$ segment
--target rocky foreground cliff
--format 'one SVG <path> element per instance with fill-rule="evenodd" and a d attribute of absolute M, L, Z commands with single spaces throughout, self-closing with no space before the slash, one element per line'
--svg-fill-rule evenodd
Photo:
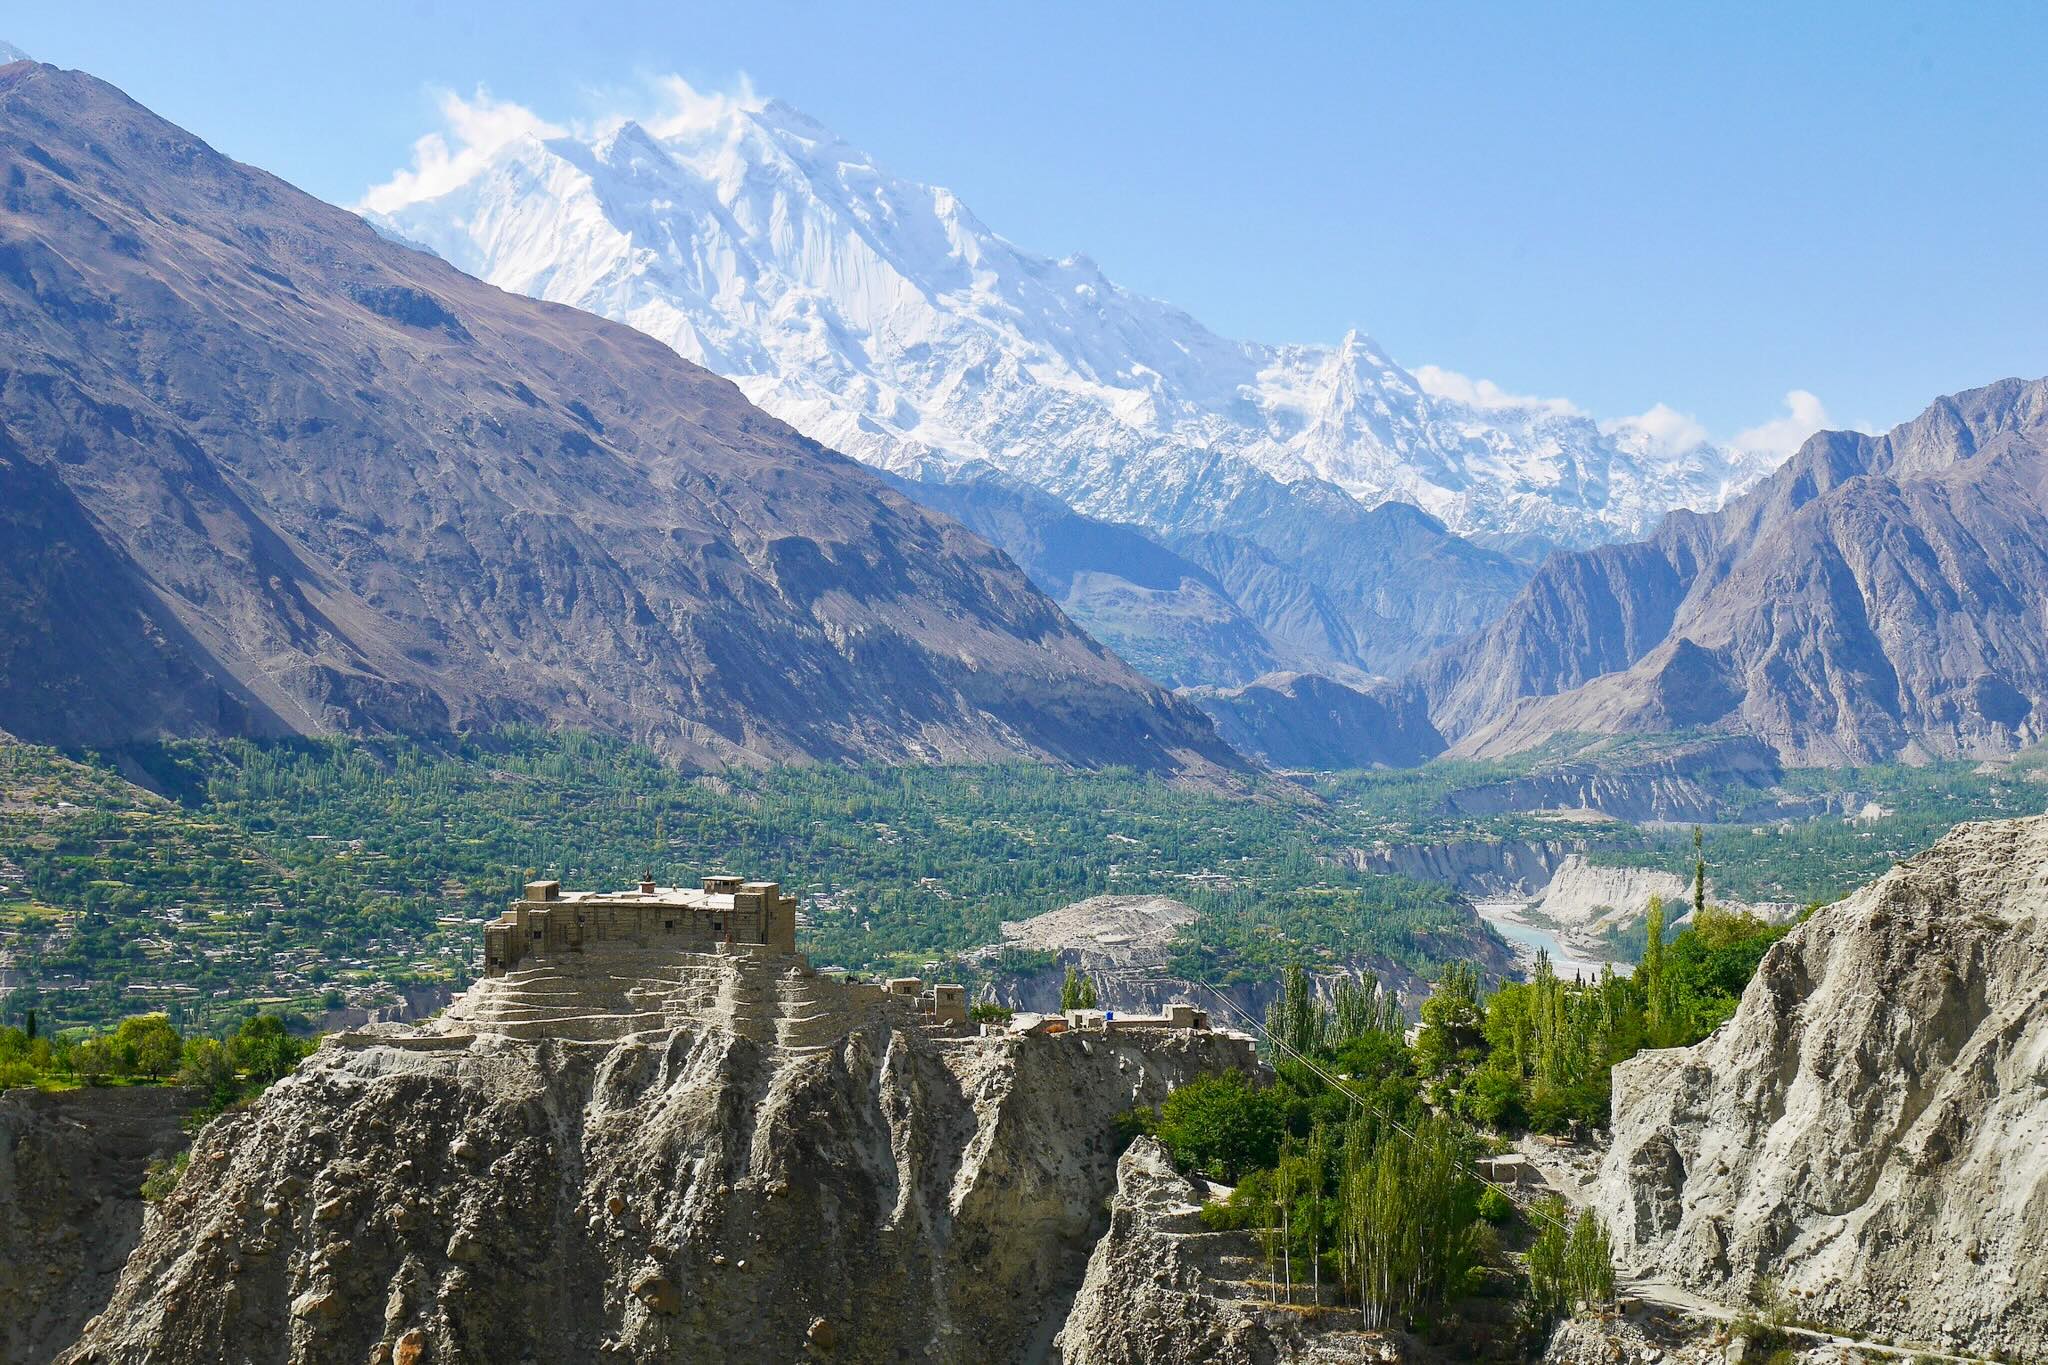
<path fill-rule="evenodd" d="M 1116 1169 L 1115 1117 L 1198 1075 L 1250 1063 L 1249 1047 L 1225 1035 L 1187 1030 L 991 1039 L 947 1035 L 920 1023 L 911 1004 L 811 976 L 789 962 L 734 955 L 520 974 L 482 983 L 433 1025 L 358 1034 L 330 1044 L 247 1112 L 216 1121 L 196 1141 L 188 1174 L 147 1230 L 108 1306 L 64 1359 L 75 1362 L 668 1360 L 1010 1361 L 1045 1358 L 1104 1224 Z"/>
<path fill-rule="evenodd" d="M 181 1123 L 194 1101 L 186 1090 L 150 1085 L 46 1094 L 26 1087 L 0 1093 L 0 1359 L 20 1365 L 47 1360 L 76 1337 L 83 1324 L 107 1301 L 126 1259 L 142 1234 L 146 1207 L 140 1191 L 150 1160 L 170 1157 L 188 1143 Z"/>
<path fill-rule="evenodd" d="M 1671 1278 L 1725 1302 L 1742 1303 L 1764 1279 L 1775 1280 L 1806 1319 L 1868 1336 L 2034 1360 L 2048 1354 L 2048 817 L 1961 826 L 1938 845 L 1799 927 L 1765 957 L 1731 1022 L 1698 1046 L 1646 1053 L 1614 1070 L 1613 1143 L 1596 1196 L 1615 1237 L 1618 1256 L 1652 1278 Z"/>

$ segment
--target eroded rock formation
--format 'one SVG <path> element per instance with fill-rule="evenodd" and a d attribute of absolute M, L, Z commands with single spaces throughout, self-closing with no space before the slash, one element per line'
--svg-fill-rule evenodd
<path fill-rule="evenodd" d="M 1139 1139 L 1120 1159 L 1109 1228 L 1090 1257 L 1087 1274 L 1058 1342 L 1062 1365 L 1257 1365 L 1352 1362 L 1407 1357 L 1395 1341 L 1267 1302 L 1268 1286 L 1245 1283 L 1265 1279 L 1252 1238 L 1244 1233 L 1207 1231 L 1198 1212 L 1215 1191 L 1178 1173 L 1155 1138 Z"/>
<path fill-rule="evenodd" d="M 83 1090 L 48 1094 L 25 1088 L 0 1093 L 0 1359 L 20 1365 L 46 1361 L 75 1337 L 86 1320 L 106 1302 L 126 1258 L 143 1231 L 145 1206 L 140 1189 L 150 1159 L 173 1155 L 187 1144 L 181 1123 L 193 1100 L 181 1089 L 154 1086 Z"/>
<path fill-rule="evenodd" d="M 489 980 L 432 1026 L 376 1030 L 331 1043 L 247 1112 L 222 1118 L 199 1136 L 186 1179 L 151 1222 L 111 1301 L 67 1361 L 717 1360 L 988 1361 L 1042 1358 L 1081 1277 L 1115 1180 L 1115 1116 L 1197 1075 L 1250 1062 L 1245 1045 L 1209 1031 L 990 1039 L 947 1036 L 917 1024 L 907 1004 L 806 975 L 790 960 L 737 953 L 688 957 L 666 969 L 607 957 Z"/>
<path fill-rule="evenodd" d="M 1737 1304 L 1763 1276 L 1777 1280 L 1807 1318 L 1860 1333 L 2030 1359 L 2048 1354 L 2048 876 L 2048 817 L 1960 826 L 1938 845 L 1801 925 L 1766 956 L 1731 1022 L 1699 1046 L 1646 1053 L 1614 1071 L 1614 1141 L 1596 1190 L 1624 1261 Z"/>

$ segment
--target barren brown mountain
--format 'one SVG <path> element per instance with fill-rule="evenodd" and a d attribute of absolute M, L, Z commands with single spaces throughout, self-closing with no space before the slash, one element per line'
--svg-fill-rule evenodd
<path fill-rule="evenodd" d="M 439 730 L 520 721 L 590 727 L 640 738 L 683 760 L 966 759 L 1021 754 L 1162 768 L 1236 761 L 1205 721 L 1083 635 L 998 551 L 753 408 L 736 389 L 636 331 L 490 288 L 265 174 L 230 160 L 91 77 L 22 61 L 0 69 L 0 724 L 29 740 L 106 745 L 159 735 Z"/>
<path fill-rule="evenodd" d="M 1815 435 L 1770 479 L 1716 514 L 1672 513 L 1649 541 L 1553 556 L 1499 621 L 1419 668 L 1436 723 L 1459 753 L 1483 755 L 1522 751 L 1557 733 L 1703 729 L 1755 734 L 1790 762 L 1827 764 L 1999 754 L 2041 739 L 2048 696 L 2048 619 L 2041 606 L 2048 575 L 2048 380 L 2007 380 L 1937 401 L 1919 417 L 1880 437 L 1832 431 Z"/>

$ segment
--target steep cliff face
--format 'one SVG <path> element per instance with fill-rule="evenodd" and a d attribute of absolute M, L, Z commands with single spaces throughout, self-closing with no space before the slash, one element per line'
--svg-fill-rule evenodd
<path fill-rule="evenodd" d="M 1769 952 L 1730 1023 L 1697 1047 L 1647 1053 L 1614 1071 L 1614 1140 L 1596 1190 L 1622 1259 L 1737 1303 L 1760 1276 L 1776 1278 L 1811 1319 L 1872 1334 L 2034 1359 L 2048 1348 L 2048 1040 L 2048 817 L 1962 826 L 1934 848 L 1809 920 Z"/>
<path fill-rule="evenodd" d="M 1199 1209 L 1217 1190 L 1178 1174 L 1155 1138 L 1140 1138 L 1120 1159 L 1109 1227 L 1090 1257 L 1086 1277 L 1057 1341 L 1063 1365 L 1314 1365 L 1411 1358 L 1400 1337 L 1351 1330 L 1327 1317 L 1313 1319 L 1298 1310 L 1269 1303 L 1265 1273 L 1253 1236 L 1239 1232 L 1210 1232 L 1200 1224 Z"/>
<path fill-rule="evenodd" d="M 683 761 L 970 760 L 1026 755 L 1158 769 L 1235 762 L 1204 720 L 1087 638 L 1002 555 L 946 518 L 923 511 L 861 467 L 759 412 L 737 389 L 635 330 L 491 289 L 430 256 L 380 239 L 362 220 L 225 157 L 89 76 L 23 62 L 0 67 L 0 722 L 31 741 L 93 746 L 172 735 L 446 731 L 524 721 L 626 734 Z"/>
<path fill-rule="evenodd" d="M 917 1023 L 907 1004 L 791 970 L 789 962 L 720 953 L 662 966 L 639 960 L 536 970 L 481 984 L 432 1026 L 368 1032 L 330 1045 L 247 1112 L 218 1120 L 199 1137 L 185 1181 L 151 1222 L 109 1305 L 65 1360 L 113 1362 L 527 1360 L 1040 1360 L 1080 1280 L 1115 1179 L 1114 1117 L 1201 1073 L 1250 1064 L 1248 1049 L 1223 1035 L 1193 1032 L 992 1039 L 944 1037 Z"/>
<path fill-rule="evenodd" d="M 1397 874 L 1421 881 L 1441 882 L 1475 898 L 1521 898 L 1541 894 L 1565 858 L 1584 849 L 1584 839 L 1474 839 L 1383 846 L 1348 851 L 1349 863 L 1360 871 Z"/>
<path fill-rule="evenodd" d="M 125 1260 L 142 1233 L 146 1206 L 139 1192 L 149 1160 L 181 1151 L 188 1140 L 180 1125 L 192 1102 L 184 1091 L 168 1087 L 138 1087 L 46 1094 L 24 1088 L 0 1093 L 0 1359 L 22 1365 L 49 1360 L 76 1337 L 83 1324 L 107 1301 Z"/>
<path fill-rule="evenodd" d="M 1444 801 L 1445 811 L 1475 815 L 1554 809 L 1587 809 L 1632 822 L 1711 822 L 1724 818 L 1724 804 L 1733 795 L 1768 809 L 1772 801 L 1769 791 L 1783 776 L 1775 751 L 1761 741 L 1744 735 L 1654 746 L 1639 755 L 1625 750 L 1626 741 L 1600 742 L 1559 761 L 1544 764 L 1522 776 L 1459 790 Z"/>

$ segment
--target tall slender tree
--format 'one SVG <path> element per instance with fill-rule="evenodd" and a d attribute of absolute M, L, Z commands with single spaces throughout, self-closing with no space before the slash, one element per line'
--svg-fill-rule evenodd
<path fill-rule="evenodd" d="M 1695 871 L 1693 890 L 1693 908 L 1696 924 L 1706 908 L 1705 885 L 1706 866 L 1703 854 L 1703 836 L 1701 828 L 1696 825 L 1693 831 L 1693 839 L 1695 850 Z"/>

